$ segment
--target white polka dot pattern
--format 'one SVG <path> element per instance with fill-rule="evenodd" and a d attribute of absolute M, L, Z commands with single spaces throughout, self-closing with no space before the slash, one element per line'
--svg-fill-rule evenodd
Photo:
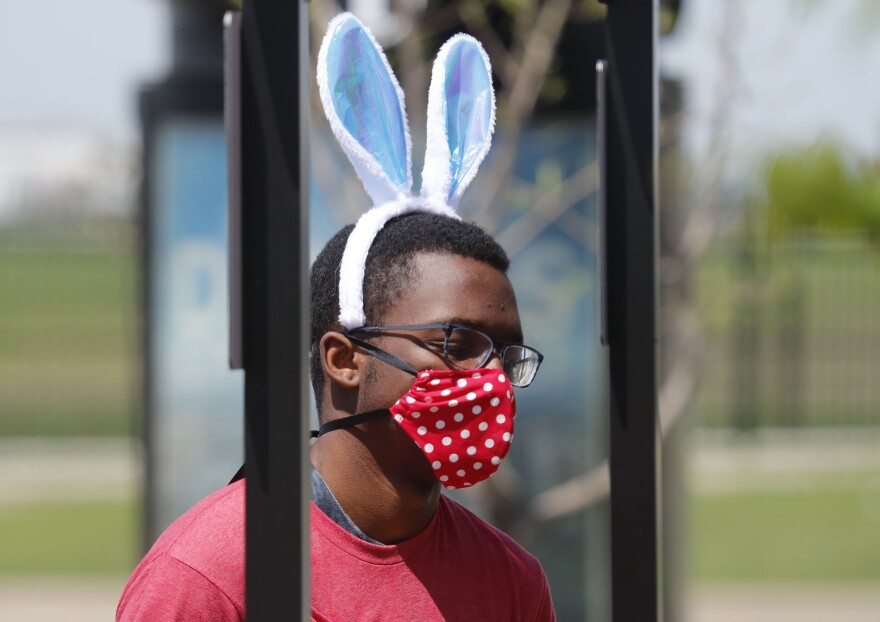
<path fill-rule="evenodd" d="M 482 369 L 478 372 L 457 370 L 431 370 L 420 373 L 411 390 L 391 408 L 394 419 L 426 454 L 438 480 L 447 488 L 466 488 L 489 477 L 494 473 L 509 450 L 514 427 L 515 409 L 511 384 L 499 370 Z M 459 404 L 466 404 L 463 410 Z"/>

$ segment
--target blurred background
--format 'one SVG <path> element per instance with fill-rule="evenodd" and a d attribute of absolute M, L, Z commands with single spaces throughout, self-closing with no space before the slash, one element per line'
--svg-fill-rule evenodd
<path fill-rule="evenodd" d="M 880 226 L 880 5 L 873 0 L 672 0 L 660 3 L 661 411 L 663 454 L 664 605 L 667 622 L 876 620 L 880 606 Z M 241 376 L 226 369 L 225 214 L 221 18 L 232 4 L 217 0 L 0 0 L 6 18 L 0 24 L 0 390 L 0 619 L 19 620 L 110 620 L 126 578 L 158 532 L 197 499 L 226 483 L 241 461 Z M 526 335 L 547 356 L 543 373 L 521 396 L 517 438 L 504 470 L 462 500 L 534 551 L 547 569 L 560 620 L 610 620 L 604 357 L 596 336 L 594 65 L 602 53 L 604 7 L 594 0 L 350 0 L 346 5 L 370 25 L 386 50 L 406 93 L 419 177 L 430 61 L 445 38 L 463 29 L 480 38 L 492 60 L 499 110 L 495 147 L 459 211 L 494 233 L 510 254 Z M 326 127 L 312 91 L 311 255 L 339 228 L 367 207 L 367 198 Z M 311 10 L 313 54 L 338 3 L 313 0 Z"/>

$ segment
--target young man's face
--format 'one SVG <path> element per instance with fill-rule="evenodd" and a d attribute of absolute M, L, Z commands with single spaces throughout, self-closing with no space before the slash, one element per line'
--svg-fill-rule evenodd
<path fill-rule="evenodd" d="M 461 324 L 480 330 L 499 343 L 521 343 L 523 336 L 514 291 L 506 276 L 486 263 L 455 255 L 430 253 L 416 255 L 412 261 L 413 275 L 407 288 L 398 299 L 391 304 L 382 321 L 382 325 L 409 325 L 439 323 Z M 409 390 L 414 380 L 413 376 L 374 359 L 373 364 L 375 370 L 364 390 L 364 397 L 370 404 L 363 403 L 359 410 L 387 408 Z M 403 331 L 371 340 L 374 344 L 405 361 L 417 370 L 444 369 L 450 367 L 437 352 L 426 347 L 412 334 Z M 486 366 L 499 368 L 501 363 L 494 353 Z"/>
<path fill-rule="evenodd" d="M 522 343 L 523 335 L 514 292 L 506 276 L 486 263 L 454 255 L 428 253 L 417 255 L 412 261 L 413 276 L 406 290 L 391 305 L 382 321 L 382 325 L 408 325 L 438 323 L 460 324 L 480 330 L 499 343 Z M 361 389 L 358 412 L 389 408 L 411 388 L 415 377 L 375 359 L 367 359 L 371 368 Z M 436 485 L 432 469 L 421 451 L 389 416 L 378 425 L 384 425 L 381 447 L 399 460 L 398 465 L 417 479 Z M 405 361 L 417 370 L 450 368 L 443 357 L 410 335 L 401 330 L 392 335 L 384 335 L 370 340 L 373 344 Z M 485 367 L 501 368 L 499 357 L 494 353 Z"/>

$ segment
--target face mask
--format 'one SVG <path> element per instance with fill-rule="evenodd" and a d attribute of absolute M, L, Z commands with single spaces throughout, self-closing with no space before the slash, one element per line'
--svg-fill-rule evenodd
<path fill-rule="evenodd" d="M 447 488 L 465 488 L 484 480 L 493 474 L 509 451 L 513 433 L 515 413 L 515 398 L 512 387 L 501 370 L 480 368 L 473 370 L 428 370 L 419 372 L 410 390 L 388 410 L 368 412 L 330 422 L 321 427 L 320 434 L 357 424 L 391 412 L 396 422 L 420 448 L 430 463 L 438 480 Z"/>
<path fill-rule="evenodd" d="M 390 410 L 396 422 L 421 449 L 431 464 L 437 479 L 448 488 L 464 488 L 484 480 L 494 473 L 509 450 L 513 432 L 515 412 L 515 400 L 512 387 L 501 370 L 481 369 L 472 370 L 432 370 L 420 372 L 411 389 Z"/>

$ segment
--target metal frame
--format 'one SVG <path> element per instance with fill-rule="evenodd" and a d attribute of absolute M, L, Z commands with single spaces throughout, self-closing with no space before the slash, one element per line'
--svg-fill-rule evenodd
<path fill-rule="evenodd" d="M 247 0 L 241 18 L 241 133 L 242 351 L 245 374 L 245 473 L 247 480 L 246 505 L 246 609 L 248 622 L 308 619 L 310 566 L 307 474 L 308 402 L 308 289 L 307 114 L 307 3 L 302 0 Z"/>
<path fill-rule="evenodd" d="M 605 109 L 599 111 L 603 162 L 605 261 L 605 316 L 609 364 L 612 612 L 614 622 L 661 620 L 660 552 L 660 437 L 658 433 L 657 324 L 657 300 L 656 259 L 658 250 L 657 167 L 658 162 L 657 141 L 658 96 L 656 58 L 658 0 L 607 0 L 608 12 L 605 22 L 607 63 L 600 73 L 600 91 Z"/>
<path fill-rule="evenodd" d="M 167 80 L 145 88 L 140 93 L 138 100 L 143 140 L 142 158 L 144 173 L 141 181 L 138 220 L 141 300 L 139 306 L 143 311 L 140 344 L 143 363 L 142 370 L 141 401 L 143 410 L 141 433 L 145 448 L 144 517 L 142 528 L 142 550 L 146 553 L 165 527 L 158 524 L 156 513 L 156 437 L 153 395 L 153 353 L 152 349 L 153 331 L 151 311 L 154 298 L 152 272 L 153 258 L 152 245 L 154 196 L 152 185 L 154 178 L 155 140 L 162 123 L 176 115 L 218 117 L 222 114 L 222 76 L 201 75 L 184 78 L 172 74 Z"/>
<path fill-rule="evenodd" d="M 242 135 L 243 353 L 245 373 L 247 509 L 247 615 L 249 622 L 309 616 L 308 512 L 306 479 L 307 397 L 307 237 L 305 96 L 306 26 L 305 4 L 254 0 L 245 3 L 242 19 Z M 606 324 L 609 361 L 612 586 L 613 620 L 660 620 L 659 453 L 656 346 L 657 144 L 656 0 L 610 0 L 606 26 L 608 59 L 604 135 L 605 215 Z"/>

